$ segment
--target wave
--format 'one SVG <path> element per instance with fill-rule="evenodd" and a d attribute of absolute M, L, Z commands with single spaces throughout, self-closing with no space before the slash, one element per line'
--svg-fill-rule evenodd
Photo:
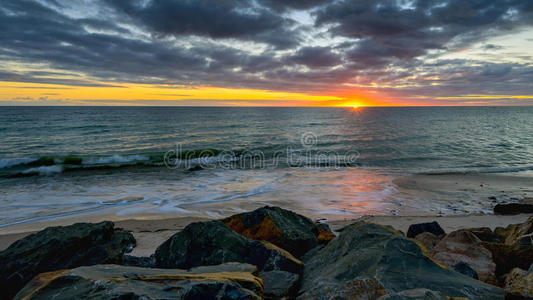
<path fill-rule="evenodd" d="M 97 165 L 116 164 L 120 164 L 149 161 L 150 159 L 151 158 L 145 156 L 139 155 L 133 155 L 127 156 L 113 155 L 113 156 L 97 158 L 93 158 L 83 162 L 83 164 L 88 165 Z"/>
<path fill-rule="evenodd" d="M 443 170 L 429 171 L 416 173 L 422 175 L 452 175 L 457 174 L 461 175 L 470 174 L 479 174 L 502 173 L 515 173 L 520 172 L 533 171 L 533 166 L 526 166 L 522 167 L 513 167 L 491 168 L 464 169 Z"/>
<path fill-rule="evenodd" d="M 35 160 L 36 159 L 30 158 L 3 158 L 5 159 L 0 159 L 0 169 L 6 168 L 10 168 L 15 166 L 27 164 Z"/>
<path fill-rule="evenodd" d="M 21 174 L 26 175 L 49 175 L 53 174 L 60 173 L 63 171 L 63 167 L 53 165 L 55 166 L 42 166 L 28 169 L 21 172 Z"/>
<path fill-rule="evenodd" d="M 38 175 L 50 175 L 68 171 L 110 169 L 132 166 L 145 166 L 160 167 L 170 164 L 173 168 L 175 162 L 186 167 L 200 165 L 213 164 L 225 159 L 219 155 L 223 152 L 215 149 L 197 149 L 178 152 L 158 152 L 123 155 L 114 154 L 109 156 L 73 155 L 8 158 L 0 159 L 0 176 L 7 177 L 22 177 Z"/>
<path fill-rule="evenodd" d="M 432 160 L 432 157 L 405 157 L 401 158 L 373 157 L 359 157 L 359 152 L 330 155 L 324 155 L 320 152 L 316 155 L 310 157 L 306 156 L 307 152 L 297 151 L 286 153 L 280 156 L 276 151 L 270 153 L 264 149 L 270 149 L 271 145 L 267 145 L 262 149 L 224 151 L 210 148 L 179 151 L 157 152 L 106 155 L 64 155 L 32 157 L 4 158 L 0 159 L 0 177 L 20 177 L 50 175 L 69 172 L 82 171 L 113 170 L 142 167 L 165 168 L 190 170 L 213 169 L 241 169 L 301 167 L 343 168 L 358 167 L 373 167 L 396 166 L 392 161 L 405 160 Z M 492 167 L 488 165 L 479 165 L 475 167 L 465 166 L 461 168 L 437 168 L 417 170 L 405 168 L 409 173 L 431 175 L 520 172 L 533 170 L 533 166 L 509 167 Z"/>

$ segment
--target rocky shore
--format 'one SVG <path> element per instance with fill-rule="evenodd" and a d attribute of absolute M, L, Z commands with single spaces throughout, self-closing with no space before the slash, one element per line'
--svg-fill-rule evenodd
<path fill-rule="evenodd" d="M 448 232 L 435 220 L 410 225 L 404 233 L 392 227 L 360 220 L 332 231 L 326 222 L 314 222 L 308 218 L 282 208 L 269 206 L 223 219 L 191 223 L 165 240 L 148 256 L 133 256 L 137 242 L 131 232 L 115 227 L 112 222 L 85 223 L 47 228 L 18 240 L 0 253 L 0 281 L 1 299 L 381 299 L 532 299 L 533 290 L 533 215 L 523 222 L 502 227 L 463 228 Z M 516 212 L 520 207 L 499 207 L 497 211 Z"/>

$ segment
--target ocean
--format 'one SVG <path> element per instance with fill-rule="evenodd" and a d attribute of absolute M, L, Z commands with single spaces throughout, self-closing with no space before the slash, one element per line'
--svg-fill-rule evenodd
<path fill-rule="evenodd" d="M 465 205 L 460 209 L 453 205 L 453 199 L 466 193 L 449 195 L 449 202 L 417 198 L 417 193 L 401 191 L 395 183 L 397 178 L 418 174 L 503 174 L 533 177 L 533 107 L 476 107 L 300 108 L 187 107 L 0 107 L 0 228 L 21 223 L 68 216 L 78 218 L 88 214 L 97 214 L 123 218 L 172 215 L 218 217 L 264 205 L 286 205 L 311 214 L 333 218 L 350 218 L 365 214 L 426 214 L 486 213 L 491 209 L 488 204 Z"/>

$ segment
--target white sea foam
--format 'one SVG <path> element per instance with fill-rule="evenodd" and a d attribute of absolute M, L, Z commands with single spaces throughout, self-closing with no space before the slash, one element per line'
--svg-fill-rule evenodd
<path fill-rule="evenodd" d="M 22 174 L 28 174 L 37 173 L 41 175 L 49 175 L 53 174 L 60 173 L 64 170 L 61 166 L 54 165 L 52 166 L 43 166 L 32 168 L 22 171 Z"/>
<path fill-rule="evenodd" d="M 19 165 L 24 164 L 26 164 L 36 160 L 37 159 L 24 157 L 22 158 L 8 158 L 0 159 L 0 169 L 4 168 L 8 168 Z"/>
<path fill-rule="evenodd" d="M 148 161 L 149 159 L 150 158 L 140 155 L 133 155 L 125 156 L 117 155 L 113 155 L 113 156 L 97 158 L 89 159 L 85 162 L 85 164 L 90 165 L 103 165 L 107 164 L 128 163 L 132 163 L 137 162 Z"/>

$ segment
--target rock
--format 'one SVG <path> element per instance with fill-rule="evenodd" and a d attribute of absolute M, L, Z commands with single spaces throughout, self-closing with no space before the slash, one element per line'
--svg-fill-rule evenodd
<path fill-rule="evenodd" d="M 533 274 L 518 268 L 514 268 L 506 277 L 505 284 L 505 292 L 509 295 L 508 298 L 514 297 L 516 299 L 533 299 Z"/>
<path fill-rule="evenodd" d="M 301 257 L 301 261 L 305 263 L 306 262 L 309 260 L 317 253 L 325 247 L 325 245 L 320 245 L 316 247 L 307 252 L 304 256 Z"/>
<path fill-rule="evenodd" d="M 454 270 L 460 273 L 473 278 L 476 279 L 478 279 L 478 275 L 476 271 L 467 263 L 463 262 L 460 262 L 456 264 L 451 266 Z"/>
<path fill-rule="evenodd" d="M 444 230 L 442 229 L 438 223 L 434 221 L 434 222 L 427 223 L 411 224 L 409 228 L 407 233 L 407 237 L 412 238 L 416 237 L 419 234 L 425 232 L 429 232 L 433 234 L 438 237 L 445 234 Z"/>
<path fill-rule="evenodd" d="M 505 244 L 510 245 L 520 244 L 521 245 L 526 245 L 533 246 L 533 216 L 528 218 L 523 224 L 517 225 L 511 225 L 506 229 Z"/>
<path fill-rule="evenodd" d="M 482 242 L 482 246 L 491 251 L 493 258 L 493 260 L 496 264 L 496 271 L 495 273 L 497 277 L 501 277 L 509 272 L 514 268 L 528 269 L 533 262 L 533 246 L 515 245 L 508 245 L 500 243 L 492 243 Z"/>
<path fill-rule="evenodd" d="M 522 204 L 532 204 L 533 206 L 533 198 L 524 198 L 520 200 L 519 203 Z"/>
<path fill-rule="evenodd" d="M 301 274 L 303 267 L 303 263 L 284 250 L 268 242 L 248 239 L 238 234 L 219 221 L 193 223 L 185 227 L 183 231 L 177 233 L 157 248 L 155 253 L 156 267 L 161 268 L 173 268 L 188 269 L 192 267 L 214 265 L 230 262 L 236 262 L 249 263 L 258 267 L 260 271 L 271 271 L 276 270 L 285 271 L 297 274 Z"/>
<path fill-rule="evenodd" d="M 187 169 L 188 172 L 192 172 L 204 170 L 204 168 L 202 166 L 198 165 L 191 167 Z"/>
<path fill-rule="evenodd" d="M 432 251 L 435 246 L 440 240 L 438 237 L 433 234 L 429 232 L 425 232 L 418 234 L 414 239 L 422 245 L 426 249 L 428 253 Z"/>
<path fill-rule="evenodd" d="M 128 266 L 133 266 L 151 268 L 155 267 L 155 259 L 153 256 L 147 257 L 140 257 L 128 255 L 124 255 L 123 258 L 123 263 L 121 264 Z"/>
<path fill-rule="evenodd" d="M 316 226 L 319 232 L 317 237 L 319 244 L 326 244 L 336 237 L 327 224 L 323 223 L 317 223 Z"/>
<path fill-rule="evenodd" d="M 478 238 L 482 241 L 487 242 L 502 242 L 502 237 L 491 230 L 490 228 L 486 227 L 483 227 L 479 228 L 475 228 L 463 229 L 472 233 Z"/>
<path fill-rule="evenodd" d="M 264 294 L 265 299 L 293 299 L 297 293 L 300 277 L 299 275 L 288 272 L 282 271 L 270 271 L 268 272 L 261 272 L 259 275 L 262 280 L 263 280 Z"/>
<path fill-rule="evenodd" d="M 32 300 L 49 299 L 61 300 L 66 299 L 202 299 L 262 299 L 262 284 L 260 279 L 253 274 L 255 267 L 248 265 L 238 265 L 230 265 L 214 266 L 198 270 L 194 269 L 188 271 L 172 269 L 156 269 L 114 265 L 99 265 L 52 272 L 40 274 L 31 281 L 18 293 L 14 299 L 25 299 L 30 296 Z"/>
<path fill-rule="evenodd" d="M 398 232 L 384 226 L 362 222 L 357 222 L 345 228 L 338 237 L 333 240 L 306 262 L 302 279 L 302 285 L 298 295 L 298 299 L 376 299 L 369 297 L 365 298 L 360 296 L 364 291 L 376 294 L 423 288 L 438 292 L 451 297 L 466 297 L 472 299 L 503 299 L 503 290 L 458 273 L 438 264 L 425 255 L 419 246 L 414 242 L 406 238 Z"/>
<path fill-rule="evenodd" d="M 315 247 L 320 243 L 326 243 L 335 237 L 331 232 L 326 224 L 321 224 L 319 228 L 312 220 L 293 212 L 276 207 L 265 206 L 254 211 L 235 215 L 221 221 L 236 232 L 247 238 L 268 241 L 288 251 L 295 256 L 299 258 L 311 249 Z"/>
<path fill-rule="evenodd" d="M 504 228 L 502 227 L 496 227 L 494 230 L 494 234 L 500 239 L 495 243 L 505 243 L 505 241 L 510 234 L 511 234 L 518 229 L 517 228 L 522 224 L 511 224 Z"/>
<path fill-rule="evenodd" d="M 102 222 L 96 224 L 80 223 L 69 226 L 50 227 L 19 240 L 0 253 L 0 289 L 4 297 L 8 299 L 14 296 L 19 289 L 35 276 L 41 273 L 58 270 L 105 263 L 122 263 L 123 255 L 127 249 L 131 249 L 135 244 L 135 240 L 131 234 L 126 232 L 115 230 L 113 222 Z"/>
<path fill-rule="evenodd" d="M 417 289 L 407 290 L 399 292 L 386 295 L 379 298 L 376 300 L 449 300 L 450 298 L 442 295 L 441 293 L 422 288 Z"/>
<path fill-rule="evenodd" d="M 490 251 L 481 245 L 481 241 L 472 233 L 466 230 L 458 230 L 446 235 L 434 248 L 430 255 L 434 259 L 446 265 L 454 265 L 463 262 L 468 263 L 476 272 L 480 280 L 492 284 L 497 284 L 497 279 L 495 273 L 496 269 L 496 265 L 493 259 L 491 251 Z"/>
<path fill-rule="evenodd" d="M 511 203 L 504 203 L 500 204 L 497 204 L 494 208 L 494 213 L 498 215 L 513 215 L 525 213 L 533 213 L 533 204 Z"/>

